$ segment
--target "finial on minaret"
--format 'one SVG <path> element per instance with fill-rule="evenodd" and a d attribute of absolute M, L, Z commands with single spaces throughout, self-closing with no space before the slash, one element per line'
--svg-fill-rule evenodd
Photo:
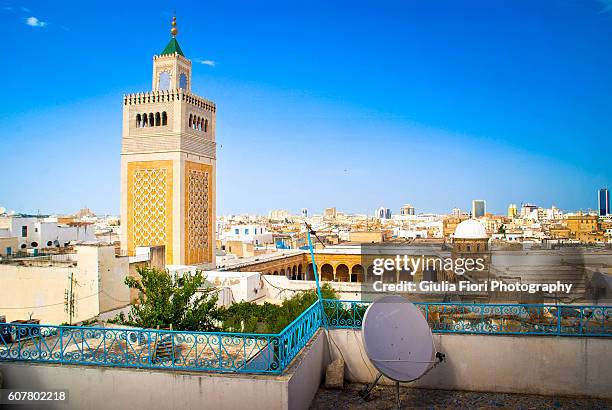
<path fill-rule="evenodd" d="M 170 31 L 172 36 L 174 37 L 178 34 L 178 30 L 176 27 L 176 16 L 177 15 L 173 16 L 172 23 L 171 22 L 172 26 L 171 31 Z"/>

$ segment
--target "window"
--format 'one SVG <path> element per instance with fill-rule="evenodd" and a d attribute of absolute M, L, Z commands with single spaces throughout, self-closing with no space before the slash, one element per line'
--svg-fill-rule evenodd
<path fill-rule="evenodd" d="M 186 90 L 187 88 L 187 78 L 185 74 L 186 73 L 181 73 L 180 77 L 179 78 L 179 88 Z"/>
<path fill-rule="evenodd" d="M 34 248 L 38 247 L 38 243 L 36 241 L 32 241 L 34 242 L 31 242 L 31 246 Z"/>
<path fill-rule="evenodd" d="M 166 112 L 162 112 L 162 126 L 166 126 L 167 124 L 167 114 Z"/>
<path fill-rule="evenodd" d="M 23 237 L 27 237 L 28 227 L 26 226 L 22 226 L 21 231 L 21 236 Z"/>
<path fill-rule="evenodd" d="M 149 126 L 151 127 L 155 125 L 154 121 L 154 117 L 153 113 L 149 113 Z"/>
<path fill-rule="evenodd" d="M 207 132 L 208 126 L 208 122 L 207 118 L 204 122 L 204 132 Z"/>
<path fill-rule="evenodd" d="M 188 121 L 189 128 L 192 128 L 193 124 L 193 117 L 190 113 L 189 119 L 189 123 Z"/>
<path fill-rule="evenodd" d="M 167 71 L 162 71 L 164 72 L 160 73 L 159 78 L 158 89 L 164 91 L 169 90 L 170 86 L 170 73 Z"/>
<path fill-rule="evenodd" d="M 53 243 L 52 241 L 48 241 L 47 244 L 48 247 L 51 247 Z"/>
<path fill-rule="evenodd" d="M 235 229 L 235 234 L 238 235 L 239 233 L 239 229 Z"/>
<path fill-rule="evenodd" d="M 158 111 L 155 115 L 155 126 L 160 126 L 161 124 L 161 116 L 159 112 Z"/>
<path fill-rule="evenodd" d="M 248 235 L 249 233 L 249 229 L 245 229 L 245 235 Z"/>
<path fill-rule="evenodd" d="M 138 114 L 136 116 L 136 128 L 140 128 L 142 124 L 141 123 L 141 116 L 142 115 Z"/>

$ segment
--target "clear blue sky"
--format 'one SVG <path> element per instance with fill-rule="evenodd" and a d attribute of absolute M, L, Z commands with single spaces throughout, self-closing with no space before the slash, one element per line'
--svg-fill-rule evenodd
<path fill-rule="evenodd" d="M 172 11 L 176 9 L 181 48 L 194 63 L 194 92 L 217 102 L 218 177 L 218 214 L 308 208 L 314 213 L 329 205 L 348 212 L 370 213 L 382 204 L 396 211 L 404 203 L 412 203 L 418 211 L 447 212 L 454 206 L 468 209 L 473 198 L 486 199 L 490 211 L 504 212 L 509 202 L 527 202 L 570 209 L 596 208 L 596 189 L 612 184 L 612 3 L 604 1 L 409 1 L 284 2 L 194 2 L 190 1 L 20 2 L 0 0 L 3 37 L 0 112 L 0 205 L 23 212 L 72 212 L 86 205 L 98 213 L 118 213 L 122 94 L 150 90 L 152 55 L 161 52 L 168 41 Z"/>

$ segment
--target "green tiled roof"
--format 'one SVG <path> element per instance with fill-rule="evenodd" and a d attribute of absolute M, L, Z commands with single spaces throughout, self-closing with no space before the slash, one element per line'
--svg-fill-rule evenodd
<path fill-rule="evenodd" d="M 160 55 L 165 55 L 177 53 L 184 57 L 185 57 L 180 47 L 176 38 L 172 38 Z"/>

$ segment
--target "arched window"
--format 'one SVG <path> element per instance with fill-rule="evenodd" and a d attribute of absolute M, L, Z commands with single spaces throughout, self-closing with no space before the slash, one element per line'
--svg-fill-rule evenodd
<path fill-rule="evenodd" d="M 168 71 L 164 71 L 160 73 L 158 86 L 159 90 L 165 91 L 170 89 L 170 74 Z"/>
<path fill-rule="evenodd" d="M 155 125 L 154 121 L 154 117 L 153 113 L 149 113 L 149 126 L 151 127 Z"/>
<path fill-rule="evenodd" d="M 192 128 L 193 124 L 193 121 L 192 114 L 190 114 L 189 119 L 189 128 Z"/>
<path fill-rule="evenodd" d="M 158 111 L 155 115 L 155 126 L 160 126 L 161 124 L 161 116 L 159 112 Z"/>
<path fill-rule="evenodd" d="M 148 125 L 148 117 L 146 113 L 144 114 L 143 115 L 142 127 L 147 127 Z"/>
<path fill-rule="evenodd" d="M 142 124 L 141 123 L 141 116 L 142 115 L 138 114 L 136 116 L 136 128 L 140 128 Z"/>
<path fill-rule="evenodd" d="M 199 116 L 198 118 L 197 128 L 200 132 L 202 129 L 202 120 Z"/>
<path fill-rule="evenodd" d="M 167 114 L 166 112 L 162 112 L 162 117 L 161 122 L 162 120 L 162 126 L 166 126 L 167 124 Z"/>
<path fill-rule="evenodd" d="M 187 75 L 186 77 L 185 73 L 181 73 L 179 77 L 179 88 L 186 90 L 187 88 Z"/>
<path fill-rule="evenodd" d="M 208 122 L 207 118 L 204 122 L 204 132 L 207 132 L 208 130 Z"/>

